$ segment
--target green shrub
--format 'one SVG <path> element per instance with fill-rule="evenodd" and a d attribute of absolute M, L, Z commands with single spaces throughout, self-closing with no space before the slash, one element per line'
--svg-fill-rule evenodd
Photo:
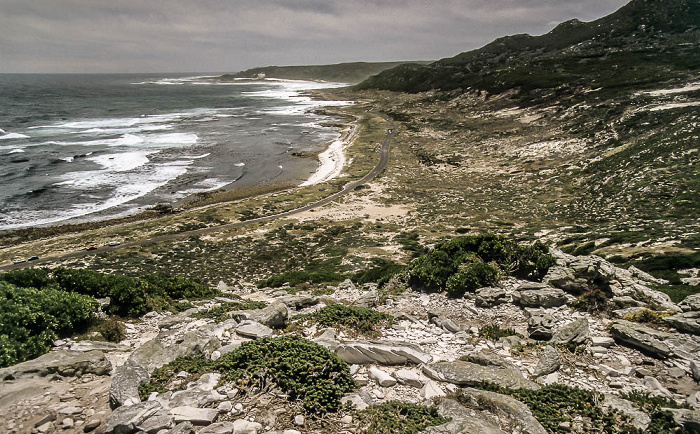
<path fill-rule="evenodd" d="M 340 398 L 346 393 L 355 389 L 356 385 L 350 374 L 348 365 L 327 349 L 311 341 L 295 336 L 284 336 L 273 338 L 264 338 L 243 343 L 240 347 L 215 361 L 199 357 L 180 358 L 169 364 L 154 371 L 149 384 L 140 387 L 140 396 L 145 397 L 152 391 L 165 391 L 167 385 L 178 372 L 185 371 L 195 376 L 208 372 L 218 372 L 222 374 L 221 382 L 233 381 L 243 393 L 265 390 L 273 384 L 288 394 L 290 400 L 301 400 L 308 412 L 320 414 L 335 411 L 340 407 Z"/>
<path fill-rule="evenodd" d="M 357 273 L 351 278 L 354 282 L 361 285 L 365 283 L 375 282 L 381 287 L 386 283 L 394 276 L 403 272 L 408 268 L 404 265 L 397 264 L 391 261 L 387 261 L 382 259 L 374 259 L 375 266 Z"/>
<path fill-rule="evenodd" d="M 268 303 L 261 301 L 242 301 L 240 302 L 227 302 L 211 308 L 207 310 L 198 312 L 191 316 L 195 318 L 209 318 L 213 319 L 217 322 L 221 322 L 231 317 L 228 314 L 233 311 L 262 309 L 266 307 Z"/>
<path fill-rule="evenodd" d="M 665 321 L 663 321 L 663 317 L 667 315 L 666 313 L 662 313 L 654 311 L 648 309 L 644 309 L 628 315 L 623 318 L 626 320 L 640 323 L 661 325 L 665 325 Z"/>
<path fill-rule="evenodd" d="M 49 273 L 47 269 L 41 268 L 23 268 L 25 269 L 14 270 L 0 275 L 0 279 L 20 287 L 41 289 L 54 282 L 49 277 Z"/>
<path fill-rule="evenodd" d="M 259 288 L 267 287 L 276 288 L 280 287 L 287 283 L 291 286 L 296 286 L 303 283 L 316 283 L 341 282 L 347 277 L 343 275 L 331 271 L 323 270 L 317 271 L 290 271 L 271 277 L 267 280 L 261 281 L 258 285 Z"/>
<path fill-rule="evenodd" d="M 147 284 L 147 292 L 150 294 L 160 294 L 172 299 L 201 299 L 215 297 L 219 292 L 214 288 L 210 288 L 196 280 L 163 274 L 157 273 L 144 276 L 142 278 Z"/>
<path fill-rule="evenodd" d="M 437 245 L 428 253 L 420 256 L 408 265 L 409 284 L 433 291 L 442 291 L 447 290 L 450 295 L 458 297 L 479 287 L 496 283 L 501 273 L 528 279 L 541 279 L 555 262 L 555 258 L 549 254 L 547 246 L 539 242 L 529 246 L 523 246 L 500 235 L 486 234 L 484 235 L 458 237 Z"/>
<path fill-rule="evenodd" d="M 360 426 L 363 433 L 374 434 L 416 434 L 422 431 L 429 426 L 436 426 L 444 424 L 451 420 L 439 415 L 436 407 L 432 406 L 429 407 L 421 405 L 395 401 L 391 401 L 377 405 L 373 405 L 362 411 L 357 413 L 357 418 L 360 422 Z"/>
<path fill-rule="evenodd" d="M 126 338 L 126 328 L 124 323 L 115 318 L 110 318 L 105 320 L 101 321 L 96 330 L 101 334 L 106 341 L 116 343 L 120 342 Z"/>
<path fill-rule="evenodd" d="M 385 325 L 390 324 L 393 320 L 393 316 L 371 309 L 362 307 L 348 306 L 340 304 L 334 304 L 325 306 L 319 310 L 305 317 L 313 319 L 321 325 L 325 327 L 343 327 L 362 332 L 374 331 L 381 325 Z"/>
<path fill-rule="evenodd" d="M 579 297 L 577 299 L 572 305 L 573 308 L 580 311 L 584 311 L 592 313 L 599 313 L 605 311 L 608 306 L 608 298 L 602 290 L 598 289 L 594 289 L 585 293 Z"/>
<path fill-rule="evenodd" d="M 479 337 L 488 339 L 496 341 L 502 337 L 515 336 L 520 336 L 512 329 L 503 329 L 497 324 L 493 324 L 491 325 L 487 325 L 479 329 L 478 333 Z"/>
<path fill-rule="evenodd" d="M 33 288 L 22 288 L 6 282 L 0 282 L 0 367 L 12 365 L 44 354 L 51 348 L 52 343 L 57 337 L 67 335 L 86 328 L 93 317 L 93 313 L 99 305 L 93 297 L 63 291 L 54 287 L 46 287 L 40 290 Z"/>

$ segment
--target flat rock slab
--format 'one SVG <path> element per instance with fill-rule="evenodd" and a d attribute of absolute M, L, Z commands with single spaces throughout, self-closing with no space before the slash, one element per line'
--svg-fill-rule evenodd
<path fill-rule="evenodd" d="M 45 376 L 53 374 L 57 374 L 68 377 L 79 377 L 85 374 L 108 375 L 112 369 L 112 365 L 106 358 L 102 351 L 96 350 L 86 352 L 78 351 L 62 350 L 60 351 L 50 352 L 35 359 L 12 366 L 6 368 L 0 369 L 0 380 L 10 380 L 30 376 Z"/>
<path fill-rule="evenodd" d="M 187 333 L 175 344 L 165 344 L 157 339 L 150 340 L 134 351 L 128 359 L 128 363 L 141 366 L 145 368 L 150 372 L 171 362 L 179 357 L 201 355 L 209 357 L 213 351 L 220 347 L 220 342 L 210 329 L 200 329 Z"/>
<path fill-rule="evenodd" d="M 552 337 L 551 342 L 561 344 L 570 344 L 568 343 L 582 344 L 586 341 L 589 335 L 589 324 L 586 318 L 580 318 L 563 326 L 556 331 Z"/>
<path fill-rule="evenodd" d="M 134 399 L 140 402 L 138 388 L 141 384 L 145 384 L 149 382 L 150 378 L 148 371 L 144 368 L 140 366 L 126 364 L 117 368 L 111 382 L 109 395 L 111 408 L 116 408 L 122 406 L 127 400 Z"/>
<path fill-rule="evenodd" d="M 534 289 L 526 289 L 515 291 L 513 294 L 513 300 L 515 304 L 525 307 L 540 308 L 538 307 L 546 308 L 562 306 L 567 303 L 567 295 L 562 289 L 547 287 L 546 288 Z"/>
<path fill-rule="evenodd" d="M 199 408 L 187 406 L 182 406 L 171 409 L 171 412 L 175 419 L 176 424 L 177 423 L 188 421 L 195 425 L 210 425 L 214 420 L 218 414 L 218 410 L 210 408 Z"/>
<path fill-rule="evenodd" d="M 136 432 L 145 421 L 154 416 L 161 414 L 163 409 L 160 403 L 149 401 L 130 406 L 124 406 L 119 408 L 112 412 L 106 422 L 104 434 L 123 434 Z"/>
<path fill-rule="evenodd" d="M 270 328 L 262 324 L 255 321 L 248 320 L 244 320 L 236 329 L 236 333 L 241 336 L 255 339 L 272 336 L 274 331 Z"/>
<path fill-rule="evenodd" d="M 662 358 L 666 358 L 672 355 L 672 350 L 664 341 L 672 337 L 671 333 L 662 332 L 640 324 L 624 320 L 617 320 L 610 326 L 610 332 L 615 341 L 622 345 L 632 347 L 652 356 Z"/>
<path fill-rule="evenodd" d="M 475 408 L 486 409 L 510 420 L 512 424 L 516 425 L 523 434 L 547 434 L 547 430 L 541 425 L 533 415 L 530 409 L 523 403 L 509 396 L 493 392 L 470 388 L 463 388 L 460 392 L 463 397 L 470 401 Z"/>
<path fill-rule="evenodd" d="M 433 358 L 429 355 L 424 353 L 417 347 L 409 344 L 393 343 L 354 342 L 356 343 L 342 343 L 337 346 L 335 351 L 339 358 L 350 364 L 370 364 L 374 363 L 388 366 L 391 365 L 404 365 L 408 363 L 419 364 L 429 363 Z"/>
<path fill-rule="evenodd" d="M 479 415 L 473 416 L 471 411 L 461 405 L 456 401 L 449 399 L 443 398 L 438 405 L 438 412 L 441 416 L 452 419 L 448 423 L 438 426 L 432 426 L 425 429 L 422 433 L 427 434 L 472 434 L 476 433 L 483 434 L 506 434 L 506 432 L 501 430 L 496 423 L 490 421 L 483 417 L 479 417 Z"/>
<path fill-rule="evenodd" d="M 697 335 L 700 335 L 700 311 L 695 311 L 693 312 L 687 312 L 665 317 L 662 319 L 667 323 L 681 332 Z"/>
<path fill-rule="evenodd" d="M 515 389 L 524 388 L 534 390 L 540 389 L 537 384 L 525 378 L 519 370 L 515 368 L 496 366 L 484 366 L 470 362 L 459 360 L 449 362 L 440 362 L 433 364 L 424 366 L 423 371 L 427 376 L 435 380 L 447 382 L 455 384 L 459 386 L 475 386 L 484 381 L 488 381 L 504 387 Z"/>

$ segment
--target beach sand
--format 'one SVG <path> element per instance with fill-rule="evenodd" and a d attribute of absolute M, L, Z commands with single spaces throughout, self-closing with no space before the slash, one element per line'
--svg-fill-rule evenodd
<path fill-rule="evenodd" d="M 345 151 L 346 146 L 355 138 L 358 128 L 356 124 L 351 124 L 348 128 L 343 131 L 340 139 L 335 141 L 324 151 L 318 155 L 319 162 L 319 166 L 315 173 L 307 180 L 299 185 L 301 187 L 313 185 L 328 181 L 340 175 L 346 162 Z"/>

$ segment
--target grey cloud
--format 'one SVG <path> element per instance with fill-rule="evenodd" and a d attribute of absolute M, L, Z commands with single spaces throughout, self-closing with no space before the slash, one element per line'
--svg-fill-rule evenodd
<path fill-rule="evenodd" d="M 367 61 L 433 59 L 449 56 L 480 46 L 499 36 L 524 32 L 539 34 L 550 30 L 553 23 L 576 17 L 585 20 L 590 20 L 611 12 L 624 4 L 624 0 L 452 0 L 430 1 L 406 0 L 203 0 L 0 0 L 0 72 L 61 72 L 234 71 L 260 65 L 327 63 L 363 60 Z"/>

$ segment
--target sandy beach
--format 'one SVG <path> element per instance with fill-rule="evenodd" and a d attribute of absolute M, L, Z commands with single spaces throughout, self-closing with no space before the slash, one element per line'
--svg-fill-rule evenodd
<path fill-rule="evenodd" d="M 350 142 L 355 138 L 357 131 L 357 125 L 353 124 L 344 130 L 340 139 L 333 142 L 326 150 L 319 154 L 319 166 L 315 173 L 307 180 L 299 185 L 300 187 L 313 185 L 331 180 L 340 175 L 344 166 L 346 161 L 345 154 L 345 149 Z"/>

